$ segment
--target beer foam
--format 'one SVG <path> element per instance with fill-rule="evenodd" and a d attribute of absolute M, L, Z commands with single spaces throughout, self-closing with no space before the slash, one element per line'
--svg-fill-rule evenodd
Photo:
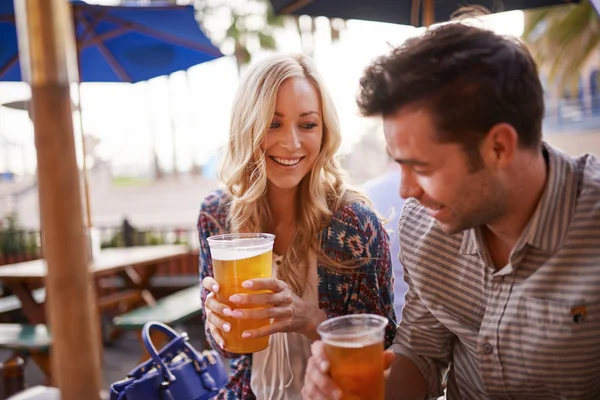
<path fill-rule="evenodd" d="M 211 257 L 216 260 L 225 261 L 231 261 L 245 259 L 255 257 L 265 253 L 272 249 L 272 243 L 267 244 L 269 245 L 253 246 L 241 248 L 210 248 Z"/>
<path fill-rule="evenodd" d="M 338 347 L 347 348 L 361 348 L 365 347 L 379 343 L 383 341 L 383 339 L 378 337 L 363 337 L 355 339 L 347 339 L 341 338 L 337 340 L 329 338 L 322 337 L 322 340 L 325 344 Z"/>

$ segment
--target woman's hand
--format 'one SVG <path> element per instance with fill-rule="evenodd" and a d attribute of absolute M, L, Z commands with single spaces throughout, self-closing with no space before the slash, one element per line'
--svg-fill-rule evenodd
<path fill-rule="evenodd" d="M 261 278 L 246 281 L 241 284 L 245 288 L 255 290 L 267 290 L 272 293 L 248 294 L 237 294 L 230 296 L 229 301 L 240 306 L 261 307 L 257 309 L 238 308 L 231 310 L 227 310 L 225 315 L 240 319 L 258 319 L 265 318 L 274 319 L 272 324 L 253 330 L 242 332 L 242 338 L 255 338 L 267 336 L 277 332 L 295 332 L 303 334 L 311 340 L 318 340 L 319 336 L 316 331 L 318 324 L 326 319 L 326 314 L 316 306 L 307 303 L 291 291 L 286 283 L 276 278 Z"/>
<path fill-rule="evenodd" d="M 205 301 L 206 317 L 206 321 L 208 324 L 209 330 L 214 340 L 218 343 L 222 350 L 226 350 L 226 344 L 221 333 L 222 331 L 229 332 L 231 329 L 231 325 L 222 319 L 221 316 L 226 315 L 227 311 L 231 312 L 228 306 L 218 301 L 215 294 L 219 291 L 219 285 L 213 277 L 207 277 L 202 280 L 202 285 L 209 293 Z"/>

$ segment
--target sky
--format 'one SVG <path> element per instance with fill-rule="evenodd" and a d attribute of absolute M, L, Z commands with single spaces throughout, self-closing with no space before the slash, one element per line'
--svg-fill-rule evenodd
<path fill-rule="evenodd" d="M 97 151 L 101 158 L 111 161 L 115 175 L 140 176 L 150 174 L 153 148 L 157 149 L 161 166 L 168 172 L 172 169 L 173 149 L 177 150 L 178 170 L 188 170 L 193 163 L 204 164 L 227 140 L 231 105 L 239 79 L 233 57 L 224 57 L 171 75 L 136 84 L 116 83 L 86 83 L 81 85 L 84 131 L 100 139 Z M 343 137 L 342 152 L 349 152 L 374 122 L 357 115 L 355 97 L 361 72 L 375 58 L 389 51 L 390 46 L 398 45 L 408 38 L 421 33 L 423 29 L 409 26 L 354 20 L 348 21 L 339 42 L 331 43 L 327 19 L 317 18 L 314 58 L 338 109 Z M 21 174 L 35 172 L 35 153 L 32 124 L 26 112 L 0 107 L 0 172 L 8 170 Z M 520 10 L 487 16 L 479 23 L 499 33 L 520 36 L 523 30 L 523 14 Z M 27 84 L 2 82 L 0 86 L 0 104 L 30 98 Z M 288 29 L 278 35 L 279 52 L 301 52 L 300 39 L 294 30 Z M 75 115 L 76 141 L 80 149 L 79 120 Z M 254 55 L 255 61 L 270 53 L 262 52 Z M 72 93 L 75 99 L 78 93 L 74 86 Z M 115 1 L 103 0 L 107 5 Z"/>

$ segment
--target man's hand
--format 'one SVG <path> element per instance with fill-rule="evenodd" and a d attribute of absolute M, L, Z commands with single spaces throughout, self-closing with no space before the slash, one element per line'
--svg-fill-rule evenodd
<path fill-rule="evenodd" d="M 308 362 L 305 378 L 305 382 L 302 391 L 303 400 L 340 400 L 342 397 L 342 392 L 340 388 L 336 386 L 329 375 L 329 362 L 325 350 L 324 344 L 320 341 L 315 341 L 312 346 L 312 355 Z M 391 351 L 384 352 L 385 365 L 385 369 L 389 368 L 395 357 Z"/>

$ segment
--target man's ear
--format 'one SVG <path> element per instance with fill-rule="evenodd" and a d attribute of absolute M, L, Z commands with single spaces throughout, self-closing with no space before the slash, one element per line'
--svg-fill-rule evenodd
<path fill-rule="evenodd" d="M 493 165 L 499 168 L 507 168 L 512 162 L 516 154 L 518 146 L 518 134 L 512 125 L 505 123 L 501 123 L 493 126 L 485 137 L 480 146 L 480 151 L 484 162 L 488 165 Z"/>

